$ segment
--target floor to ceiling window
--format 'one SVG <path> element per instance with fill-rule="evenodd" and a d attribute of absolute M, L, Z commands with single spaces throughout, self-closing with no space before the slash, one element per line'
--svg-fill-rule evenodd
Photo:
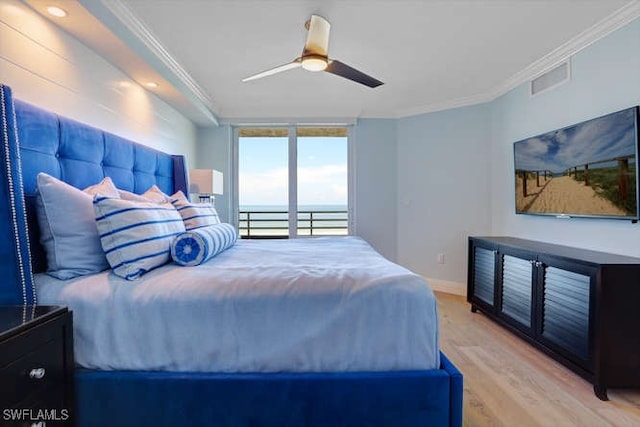
<path fill-rule="evenodd" d="M 263 238 L 329 235 L 348 235 L 348 139 L 346 127 L 272 127 L 268 128 L 244 127 L 237 130 L 236 146 L 237 156 L 237 204 L 240 235 L 245 238 Z"/>

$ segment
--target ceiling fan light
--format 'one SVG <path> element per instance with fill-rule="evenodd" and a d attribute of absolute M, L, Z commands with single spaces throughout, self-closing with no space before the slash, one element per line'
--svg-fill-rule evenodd
<path fill-rule="evenodd" d="M 323 57 L 319 56 L 309 56 L 302 58 L 301 64 L 304 69 L 310 71 L 316 72 L 323 71 L 327 68 L 328 64 L 327 59 Z"/>

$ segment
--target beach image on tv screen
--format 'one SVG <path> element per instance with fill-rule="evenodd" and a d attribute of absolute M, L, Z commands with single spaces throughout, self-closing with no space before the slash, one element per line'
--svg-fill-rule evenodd
<path fill-rule="evenodd" d="M 635 107 L 514 143 L 516 212 L 521 213 L 622 217 L 637 217 L 636 187 L 637 107 Z"/>

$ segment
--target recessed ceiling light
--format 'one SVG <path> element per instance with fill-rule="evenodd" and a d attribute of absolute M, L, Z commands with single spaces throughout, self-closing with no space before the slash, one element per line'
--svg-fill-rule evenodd
<path fill-rule="evenodd" d="M 144 83 L 144 85 L 149 88 L 155 88 L 159 87 L 159 84 L 155 82 L 148 82 Z"/>
<path fill-rule="evenodd" d="M 47 8 L 47 12 L 51 15 L 62 18 L 63 17 L 67 16 L 67 12 L 64 10 L 58 7 L 54 6 L 50 6 L 48 7 Z"/>

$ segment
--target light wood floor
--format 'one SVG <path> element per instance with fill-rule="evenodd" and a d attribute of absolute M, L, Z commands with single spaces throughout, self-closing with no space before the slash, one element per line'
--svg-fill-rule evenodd
<path fill-rule="evenodd" d="M 438 292 L 440 324 L 440 344 L 443 351 L 464 375 L 464 426 L 471 426 L 620 426 L 640 426 L 640 390 L 608 390 L 609 402 L 600 401 L 593 393 L 592 385 L 511 333 L 487 318 L 480 312 L 472 313 L 464 297 Z"/>

